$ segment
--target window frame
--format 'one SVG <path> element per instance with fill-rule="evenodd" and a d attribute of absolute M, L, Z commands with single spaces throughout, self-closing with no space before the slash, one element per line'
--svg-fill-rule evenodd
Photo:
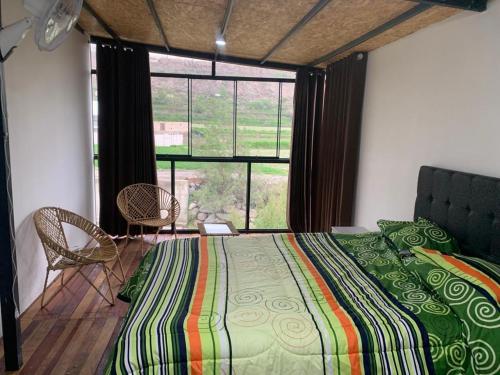
<path fill-rule="evenodd" d="M 237 144 L 238 140 L 237 135 L 238 121 L 237 116 L 238 94 L 238 82 L 265 82 L 278 83 L 278 100 L 276 130 L 277 128 L 276 154 L 276 158 L 280 159 L 279 155 L 281 150 L 280 143 L 281 137 L 282 107 L 282 101 L 283 83 L 295 83 L 297 79 L 285 78 L 253 77 L 239 76 L 222 76 L 216 75 L 216 66 L 217 62 L 212 61 L 212 75 L 206 75 L 184 74 L 172 73 L 150 72 L 151 78 L 175 78 L 188 80 L 188 118 L 189 122 L 188 145 L 188 155 L 193 156 L 192 141 L 192 99 L 193 95 L 192 88 L 192 80 L 232 81 L 234 85 L 233 112 L 233 158 L 241 157 L 237 151 Z M 268 157 L 251 156 L 256 159 L 263 158 L 269 159 Z M 174 156 L 174 154 L 161 154 L 164 155 Z"/>
<path fill-rule="evenodd" d="M 224 76 L 216 74 L 216 67 L 217 61 L 212 61 L 212 74 L 208 75 L 150 72 L 150 78 L 179 78 L 188 80 L 188 115 L 189 125 L 188 154 L 156 154 L 156 161 L 170 162 L 171 184 L 171 193 L 175 196 L 175 188 L 176 162 L 206 162 L 229 163 L 241 163 L 246 164 L 247 169 L 246 194 L 246 202 L 245 228 L 238 228 L 239 233 L 283 233 L 290 232 L 290 229 L 278 228 L 250 228 L 250 213 L 252 169 L 252 164 L 290 164 L 290 158 L 280 158 L 281 144 L 280 145 L 281 135 L 283 89 L 282 83 L 296 83 L 296 79 L 290 78 L 257 77 L 239 76 Z M 192 156 L 192 81 L 194 80 L 207 80 L 232 81 L 234 85 L 233 114 L 233 155 L 226 157 L 202 156 Z M 278 103 L 276 151 L 276 156 L 241 156 L 237 154 L 237 90 L 239 81 L 256 82 L 273 82 L 278 83 Z M 197 229 L 178 229 L 177 233 L 198 233 Z M 162 230 L 161 233 L 174 233 L 175 225 L 173 223 L 170 230 Z M 93 74 L 97 83 L 97 69 L 91 68 L 91 79 Z M 93 160 L 99 160 L 98 151 L 93 154 Z M 245 64 L 258 67 L 265 69 L 257 64 Z M 157 50 L 149 52 L 158 54 Z M 221 63 L 232 63 L 227 61 L 221 61 Z M 279 68 L 273 67 L 270 69 L 279 70 Z M 194 59 L 200 59 L 196 57 L 191 57 Z M 235 62 L 236 65 L 242 65 Z"/>

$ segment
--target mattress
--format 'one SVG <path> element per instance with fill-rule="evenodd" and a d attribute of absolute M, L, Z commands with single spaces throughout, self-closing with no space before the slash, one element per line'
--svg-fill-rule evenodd
<path fill-rule="evenodd" d="M 416 256 L 402 259 L 386 243 L 381 234 L 336 235 L 321 233 L 317 234 L 277 234 L 249 237 L 205 237 L 168 241 L 159 244 L 148 253 L 121 293 L 121 298 L 130 300 L 130 307 L 106 369 L 107 374 L 327 374 L 426 374 L 499 373 L 500 319 L 498 302 L 479 285 L 466 280 L 438 264 Z"/>

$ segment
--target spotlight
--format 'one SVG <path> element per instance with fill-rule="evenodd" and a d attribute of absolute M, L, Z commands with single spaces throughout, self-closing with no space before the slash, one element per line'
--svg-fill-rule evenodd
<path fill-rule="evenodd" d="M 220 37 L 217 37 L 216 41 L 216 45 L 221 47 L 226 45 L 226 42 L 222 36 L 218 36 Z"/>

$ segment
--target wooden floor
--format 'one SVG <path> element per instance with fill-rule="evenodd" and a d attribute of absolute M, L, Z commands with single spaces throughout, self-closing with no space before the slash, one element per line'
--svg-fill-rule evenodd
<path fill-rule="evenodd" d="M 40 297 L 21 316 L 23 367 L 19 372 L 7 372 L 11 374 L 102 374 L 108 355 L 118 334 L 122 320 L 126 313 L 129 305 L 119 300 L 112 307 L 88 284 L 82 276 L 77 274 L 65 285 L 61 292 L 54 294 L 60 286 L 60 277 L 56 278 L 48 290 L 48 297 L 55 296 L 44 309 L 40 309 Z M 132 241 L 121 254 L 124 270 L 127 277 L 131 275 L 141 261 L 140 241 Z M 102 293 L 108 293 L 108 288 L 102 268 L 97 266 L 90 266 L 82 270 L 99 288 Z M 121 286 L 117 279 L 111 278 L 112 289 L 115 297 Z M 4 374 L 3 344 L 0 344 L 0 374 Z M 171 236 L 162 236 L 161 240 L 168 240 Z M 116 263 L 113 267 L 116 273 L 119 267 Z M 118 244 L 120 252 L 124 245 Z M 67 272 L 65 280 L 71 275 Z"/>

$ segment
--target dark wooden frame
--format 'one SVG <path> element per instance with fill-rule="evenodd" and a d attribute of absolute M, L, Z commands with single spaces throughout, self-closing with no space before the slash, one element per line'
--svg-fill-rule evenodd
<path fill-rule="evenodd" d="M 10 371 L 15 371 L 20 369 L 23 363 L 22 352 L 22 341 L 19 314 L 19 299 L 17 273 L 17 267 L 14 218 L 13 211 L 10 156 L 8 123 L 6 113 L 4 70 L 3 64 L 0 64 L 0 127 L 2 134 L 0 145 L 0 220 L 0 245 L 0 298 L 4 351 L 5 370 Z M 0 29 L 1 27 L 1 3 L 0 5 Z"/>

